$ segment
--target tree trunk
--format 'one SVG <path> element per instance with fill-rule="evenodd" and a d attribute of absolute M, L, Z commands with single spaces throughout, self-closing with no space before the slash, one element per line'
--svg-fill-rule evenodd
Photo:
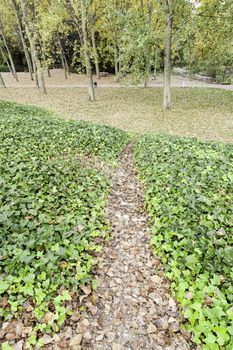
<path fill-rule="evenodd" d="M 143 20 L 144 25 L 148 36 L 149 36 L 151 28 L 152 14 L 152 8 L 149 1 L 147 0 L 147 13 L 145 13 L 144 2 L 145 1 L 141 0 L 140 3 L 141 9 L 141 13 Z M 147 88 L 148 86 L 149 79 L 151 74 L 151 66 L 150 57 L 148 51 L 148 50 L 145 46 L 144 57 L 145 66 L 144 77 L 144 88 Z"/>
<path fill-rule="evenodd" d="M 35 84 L 38 89 L 39 89 L 39 84 L 37 70 L 36 64 L 34 60 L 34 58 L 32 55 L 32 61 L 34 76 Z"/>
<path fill-rule="evenodd" d="M 65 64 L 66 70 L 68 74 L 69 75 L 70 75 L 70 71 L 66 57 L 64 50 L 63 48 L 63 52 L 64 56 L 63 56 Z"/>
<path fill-rule="evenodd" d="M 153 78 L 156 79 L 157 71 L 157 60 L 155 57 L 154 65 L 153 74 Z"/>
<path fill-rule="evenodd" d="M 3 87 L 6 88 L 3 78 L 1 72 L 0 74 L 0 82 Z"/>
<path fill-rule="evenodd" d="M 95 33 L 94 24 L 94 16 L 95 15 L 91 14 L 91 28 L 90 26 L 91 34 L 91 38 L 93 51 L 95 66 L 96 75 L 98 79 L 100 79 L 100 75 L 99 64 L 98 55 L 96 47 Z"/>
<path fill-rule="evenodd" d="M 27 15 L 26 4 L 25 0 L 21 0 L 21 4 L 23 16 L 25 23 L 26 30 L 31 49 L 32 57 L 34 64 L 35 75 L 37 76 L 36 79 L 38 79 L 38 84 L 44 94 L 46 94 L 46 91 L 42 69 L 38 55 L 35 44 L 34 40 L 29 23 Z"/>
<path fill-rule="evenodd" d="M 14 74 L 8 60 L 6 55 L 2 48 L 0 46 L 0 52 L 7 66 L 13 77 L 14 77 Z"/>
<path fill-rule="evenodd" d="M 98 55 L 96 47 L 95 34 L 94 29 L 91 29 L 91 33 L 92 43 L 94 58 L 95 64 L 96 75 L 99 80 L 100 78 L 100 73 L 99 64 Z"/>
<path fill-rule="evenodd" d="M 147 75 L 144 80 L 144 88 L 147 88 L 148 86 L 149 77 Z"/>
<path fill-rule="evenodd" d="M 95 101 L 95 93 L 94 89 L 92 73 L 91 62 L 89 54 L 89 47 L 87 31 L 87 10 L 85 2 L 85 0 L 81 0 L 82 21 L 82 25 L 83 43 L 83 47 L 85 62 L 87 79 L 88 81 L 88 87 L 89 97 L 91 101 Z"/>
<path fill-rule="evenodd" d="M 18 78 L 14 63 L 9 47 L 7 43 L 3 26 L 1 19 L 0 17 L 0 33 L 2 37 L 4 44 L 5 47 L 8 55 L 12 71 L 15 78 L 18 83 Z"/>
<path fill-rule="evenodd" d="M 164 109 L 166 110 L 170 108 L 171 106 L 171 49 L 172 29 L 172 0 L 167 0 L 166 3 L 167 3 L 166 24 L 166 37 L 165 41 L 164 62 L 164 96 L 163 101 Z"/>
<path fill-rule="evenodd" d="M 24 36 L 23 31 L 23 27 L 22 18 L 19 9 L 18 5 L 16 2 L 16 0 L 10 0 L 12 1 L 12 5 L 14 9 L 15 14 L 18 22 L 18 27 L 21 40 L 23 47 L 23 49 L 25 56 L 28 68 L 28 72 L 29 70 L 31 80 L 33 80 L 33 71 L 31 59 L 26 42 Z"/>
<path fill-rule="evenodd" d="M 144 58 L 146 59 L 145 66 L 145 75 L 144 84 L 144 88 L 147 88 L 148 86 L 148 84 L 151 72 L 151 68 L 149 58 L 147 57 L 148 58 Z"/>
<path fill-rule="evenodd" d="M 117 77 L 119 72 L 118 61 L 118 53 L 117 44 L 116 35 L 114 32 L 114 62 L 115 74 Z"/>
<path fill-rule="evenodd" d="M 66 67 L 67 63 L 65 57 L 64 51 L 62 45 L 59 33 L 58 34 L 58 43 L 60 51 L 60 55 L 62 63 L 62 66 L 64 70 L 65 78 L 66 80 L 67 78 L 67 65 Z"/>

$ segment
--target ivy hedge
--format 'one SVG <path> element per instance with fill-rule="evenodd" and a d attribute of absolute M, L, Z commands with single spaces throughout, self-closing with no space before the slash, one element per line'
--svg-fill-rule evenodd
<path fill-rule="evenodd" d="M 195 140 L 162 135 L 145 135 L 138 141 L 135 152 L 136 163 L 145 187 L 145 201 L 153 225 L 151 242 L 156 253 L 160 255 L 166 269 L 166 274 L 170 280 L 177 299 L 183 308 L 187 328 L 193 335 L 192 340 L 197 344 L 202 344 L 202 350 L 224 349 L 229 350 L 233 349 L 233 257 L 233 145 L 200 142 Z"/>
<path fill-rule="evenodd" d="M 21 312 L 30 310 L 35 320 L 33 331 L 28 340 L 29 345 L 34 346 L 37 340 L 37 333 L 58 329 L 71 311 L 65 307 L 65 302 L 71 300 L 72 292 L 76 291 L 79 285 L 91 280 L 92 257 L 91 252 L 101 248 L 92 241 L 97 236 L 104 236 L 109 232 L 104 211 L 106 197 L 109 189 L 109 180 L 95 169 L 83 167 L 77 159 L 77 154 L 81 152 L 87 154 L 100 156 L 110 163 L 114 162 L 128 139 L 127 133 L 111 127 L 91 125 L 87 123 L 59 119 L 40 109 L 0 101 L 0 235 L 0 319 L 9 320 L 13 317 L 20 317 Z M 47 322 L 40 322 L 48 311 L 52 315 Z"/>

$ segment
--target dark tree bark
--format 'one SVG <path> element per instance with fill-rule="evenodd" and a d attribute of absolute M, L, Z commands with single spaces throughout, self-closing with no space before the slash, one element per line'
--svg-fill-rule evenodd
<path fill-rule="evenodd" d="M 33 69 L 30 55 L 25 39 L 23 31 L 23 27 L 22 16 L 20 12 L 19 7 L 16 1 L 17 0 L 11 0 L 14 11 L 17 19 L 19 32 L 21 40 L 23 47 L 23 49 L 25 56 L 28 68 L 28 72 L 29 70 L 31 80 L 35 80 L 33 78 Z"/>
<path fill-rule="evenodd" d="M 59 47 L 61 60 L 63 69 L 64 69 L 65 79 L 67 79 L 67 71 L 68 71 L 67 67 L 67 63 L 64 51 L 61 40 L 60 35 L 58 32 L 58 45 Z"/>

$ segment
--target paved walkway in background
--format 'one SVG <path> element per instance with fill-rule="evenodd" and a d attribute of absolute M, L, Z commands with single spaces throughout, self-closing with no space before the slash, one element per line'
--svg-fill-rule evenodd
<path fill-rule="evenodd" d="M 172 78 L 172 87 L 191 88 L 214 88 L 226 90 L 233 91 L 233 85 L 224 85 L 212 83 L 207 83 L 203 81 L 195 80 L 190 80 L 187 78 L 182 77 L 173 75 Z M 77 74 L 72 74 L 72 80 L 69 81 L 69 78 L 63 82 L 58 81 L 52 82 L 53 78 L 47 78 L 46 84 L 46 88 L 63 88 L 67 89 L 72 88 L 87 88 L 87 84 L 83 83 L 78 83 L 74 82 L 75 78 L 79 79 Z M 105 78 L 101 78 L 100 80 L 94 78 L 98 85 L 98 88 L 122 88 L 133 87 L 132 85 L 121 83 L 110 82 L 106 82 Z M 8 88 L 36 88 L 33 82 L 29 80 L 25 82 L 21 83 L 20 80 L 17 84 L 13 79 L 9 79 L 9 73 L 4 73 L 8 75 L 8 79 L 5 83 Z M 163 81 L 161 76 L 154 80 L 151 79 L 148 84 L 148 88 L 159 88 L 163 87 Z M 142 83 L 137 86 L 143 88 L 144 86 Z M 58 74 L 56 70 L 55 75 Z M 2 72 L 3 78 L 4 74 Z M 51 83 L 49 80 L 51 79 Z"/>
<path fill-rule="evenodd" d="M 172 87 L 177 88 L 213 88 L 226 90 L 231 91 L 233 91 L 233 85 L 208 84 L 199 84 L 194 82 L 196 81 L 191 81 L 189 82 L 185 82 L 184 84 L 172 83 Z M 85 84 L 48 84 L 47 83 L 46 88 L 50 89 L 51 88 L 62 88 L 66 89 L 75 88 L 86 88 L 89 86 Z M 98 87 L 96 88 L 123 88 L 134 87 L 136 86 L 128 85 L 122 85 L 117 83 L 113 84 L 106 84 L 98 83 Z M 18 84 L 10 84 L 6 87 L 9 88 L 33 88 L 37 88 L 33 86 L 27 86 Z M 160 83 L 154 84 L 148 84 L 148 88 L 159 88 L 163 87 L 163 84 L 159 82 Z M 143 88 L 145 87 L 141 84 L 139 84 L 138 87 Z"/>

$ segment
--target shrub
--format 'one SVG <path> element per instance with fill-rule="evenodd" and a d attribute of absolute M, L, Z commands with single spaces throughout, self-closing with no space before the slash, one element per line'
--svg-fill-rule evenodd
<path fill-rule="evenodd" d="M 7 66 L 1 65 L 0 66 L 0 72 L 9 72 L 9 68 Z"/>

